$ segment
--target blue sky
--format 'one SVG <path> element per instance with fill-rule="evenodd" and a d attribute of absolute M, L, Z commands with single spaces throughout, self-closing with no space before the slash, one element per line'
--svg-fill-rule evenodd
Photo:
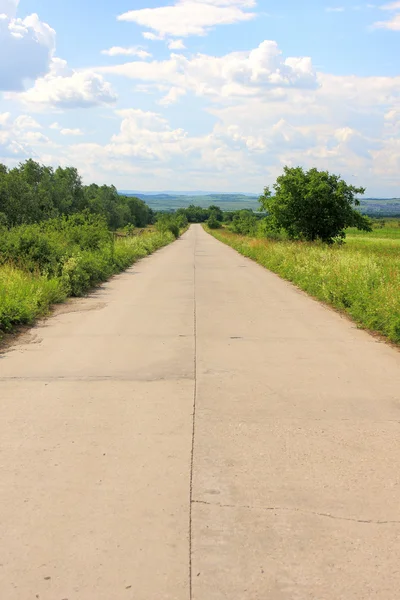
<path fill-rule="evenodd" d="M 31 156 L 47 164 L 75 165 L 86 182 L 113 183 L 120 189 L 165 190 L 206 190 L 258 192 L 275 181 L 285 165 L 323 168 L 339 173 L 349 181 L 367 187 L 367 195 L 400 196 L 400 1 L 371 3 L 321 0 L 173 0 L 67 0 L 0 0 L 0 162 L 12 166 Z"/>

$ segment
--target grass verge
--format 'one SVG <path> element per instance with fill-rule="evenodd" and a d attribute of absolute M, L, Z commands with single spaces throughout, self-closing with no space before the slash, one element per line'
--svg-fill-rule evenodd
<path fill-rule="evenodd" d="M 356 239 L 351 239 L 348 244 L 336 247 L 298 242 L 279 242 L 246 237 L 223 230 L 211 230 L 205 227 L 206 231 L 222 242 L 227 244 L 243 255 L 253 260 L 291 282 L 314 297 L 346 313 L 360 326 L 383 335 L 392 342 L 400 344 L 400 248 L 374 240 L 373 244 L 362 242 L 358 245 Z"/>
<path fill-rule="evenodd" d="M 76 249 L 60 262 L 57 275 L 43 274 L 39 270 L 35 272 L 16 266 L 10 262 L 0 265 L 0 338 L 3 333 L 10 332 L 17 326 L 32 324 L 37 318 L 47 314 L 51 305 L 62 302 L 69 296 L 81 296 L 98 284 L 106 280 L 113 275 L 122 271 L 138 260 L 172 242 L 176 238 L 169 232 L 146 232 L 139 236 L 117 239 L 114 244 L 105 244 L 93 250 Z"/>

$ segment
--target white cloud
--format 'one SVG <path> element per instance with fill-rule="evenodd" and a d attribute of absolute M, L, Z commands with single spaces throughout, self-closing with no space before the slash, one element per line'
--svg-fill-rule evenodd
<path fill-rule="evenodd" d="M 10 19 L 15 17 L 19 3 L 19 0 L 0 0 L 0 14 L 6 15 Z"/>
<path fill-rule="evenodd" d="M 23 19 L 17 19 L 12 16 L 15 11 L 17 4 L 0 0 L 0 45 L 1 49 L 0 58 L 0 90 L 7 91 L 14 91 L 23 90 L 25 82 L 44 75 L 48 71 L 55 48 L 55 31 L 48 25 L 42 22 L 35 13 Z M 7 13 L 2 13 L 2 10 L 7 10 Z"/>
<path fill-rule="evenodd" d="M 81 130 L 78 128 L 72 129 L 68 128 L 64 128 L 60 130 L 61 135 L 66 136 L 82 136 L 83 134 L 82 130 Z"/>
<path fill-rule="evenodd" d="M 134 178 L 136 187 L 144 189 L 174 189 L 203 188 L 206 180 L 207 187 L 224 191 L 261 191 L 264 185 L 272 183 L 281 172 L 284 165 L 315 167 L 339 173 L 350 182 L 369 187 L 379 181 L 380 193 L 395 194 L 400 164 L 400 145 L 398 138 L 399 108 L 397 94 L 400 78 L 362 78 L 319 75 L 320 86 L 316 88 L 289 88 L 282 94 L 273 98 L 261 95 L 237 97 L 231 104 L 216 104 L 208 110 L 217 120 L 212 129 L 199 135 L 192 135 L 184 129 L 173 127 L 162 114 L 133 109 L 115 112 L 121 120 L 120 130 L 105 145 L 84 143 L 71 145 L 66 152 L 64 162 L 78 164 L 87 179 L 114 183 L 125 189 Z"/>
<path fill-rule="evenodd" d="M 37 80 L 34 86 L 23 93 L 8 95 L 9 98 L 17 99 L 28 105 L 33 109 L 41 110 L 49 107 L 60 109 L 92 107 L 98 105 L 113 104 L 116 100 L 116 95 L 111 86 L 101 75 L 92 71 L 75 71 L 69 68 L 64 60 L 56 58 L 52 61 L 50 72 L 44 77 Z"/>
<path fill-rule="evenodd" d="M 398 14 L 393 16 L 390 20 L 386 21 L 379 21 L 374 24 L 375 29 L 376 28 L 380 28 L 387 29 L 395 31 L 400 31 L 400 13 Z"/>
<path fill-rule="evenodd" d="M 3 113 L 0 113 L 0 127 L 3 128 L 9 123 L 11 117 L 11 113 L 7 112 Z"/>
<path fill-rule="evenodd" d="M 183 40 L 179 39 L 175 40 L 171 40 L 168 44 L 168 48 L 172 50 L 182 50 L 186 48 L 185 44 L 184 44 Z"/>
<path fill-rule="evenodd" d="M 184 141 L 187 135 L 183 129 L 171 129 L 167 120 L 157 113 L 148 112 L 136 109 L 116 111 L 122 119 L 120 133 L 112 137 L 111 142 L 107 147 L 108 152 L 115 156 L 135 157 L 148 160 L 170 160 L 174 155 L 182 153 Z"/>
<path fill-rule="evenodd" d="M 151 32 L 143 32 L 143 34 L 142 34 L 144 38 L 153 41 L 157 41 L 162 40 L 164 39 L 164 35 L 158 35 Z"/>
<path fill-rule="evenodd" d="M 250 20 L 255 17 L 255 13 L 246 10 L 256 5 L 255 0 L 178 0 L 174 5 L 154 8 L 148 8 L 129 11 L 119 16 L 119 20 L 133 22 L 156 33 L 157 39 L 167 37 L 182 37 L 204 35 L 214 26 L 226 24 L 231 24 Z M 151 39 L 147 34 L 147 39 Z"/>
<path fill-rule="evenodd" d="M 275 42 L 267 40 L 251 51 L 231 53 L 221 57 L 199 54 L 189 59 L 181 54 L 172 54 L 170 59 L 165 61 L 153 61 L 148 63 L 134 62 L 99 68 L 103 72 L 122 75 L 144 82 L 153 82 L 158 88 L 162 83 L 170 90 L 162 102 L 170 103 L 177 89 L 191 91 L 200 96 L 211 96 L 217 101 L 240 96 L 275 95 L 277 90 L 291 87 L 308 88 L 316 87 L 317 82 L 311 59 L 307 57 L 290 57 L 285 59 Z"/>
<path fill-rule="evenodd" d="M 142 59 L 150 58 L 152 55 L 141 47 L 136 46 L 134 47 L 113 47 L 107 50 L 103 50 L 101 54 L 107 55 L 112 57 L 121 55 L 126 56 L 136 56 Z"/>
<path fill-rule="evenodd" d="M 159 102 L 159 104 L 166 106 L 173 104 L 175 104 L 181 97 L 186 95 L 186 90 L 182 88 L 176 87 L 172 87 L 169 91 L 167 95 L 162 98 Z"/>
<path fill-rule="evenodd" d="M 374 27 L 377 28 L 386 29 L 394 31 L 400 31 L 400 12 L 393 15 L 389 20 L 383 21 L 379 21 L 374 23 Z M 389 11 L 393 11 L 400 10 L 400 2 L 396 1 L 388 4 L 386 4 L 380 7 L 383 10 Z"/>
<path fill-rule="evenodd" d="M 15 119 L 14 124 L 17 128 L 22 130 L 33 129 L 40 129 L 42 128 L 40 124 L 32 117 L 29 115 L 20 115 Z"/>
<path fill-rule="evenodd" d="M 20 115 L 13 120 L 10 113 L 4 113 L 0 115 L 0 162 L 4 161 L 11 162 L 32 157 L 39 158 L 44 148 L 51 147 L 51 143 L 48 137 L 36 130 L 41 128 L 40 124 L 29 115 Z"/>
<path fill-rule="evenodd" d="M 326 10 L 326 12 L 337 13 L 344 12 L 345 10 L 345 8 L 343 7 L 328 7 L 324 10 Z"/>

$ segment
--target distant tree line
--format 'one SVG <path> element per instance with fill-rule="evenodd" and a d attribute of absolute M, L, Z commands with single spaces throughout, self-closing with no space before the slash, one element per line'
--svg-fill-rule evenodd
<path fill-rule="evenodd" d="M 337 175 L 315 169 L 305 171 L 300 167 L 286 168 L 273 187 L 274 193 L 267 187 L 260 199 L 260 213 L 247 209 L 225 213 L 219 206 L 212 205 L 207 208 L 191 205 L 186 208 L 180 208 L 174 213 L 154 213 L 142 200 L 135 197 L 120 195 L 114 186 L 84 185 L 77 169 L 70 167 L 54 169 L 40 164 L 30 159 L 11 170 L 0 163 L 0 226 L 11 228 L 20 225 L 33 224 L 61 217 L 69 217 L 83 212 L 103 218 L 110 230 L 135 227 L 144 227 L 155 222 L 160 231 L 170 231 L 176 236 L 190 223 L 206 223 L 211 229 L 217 229 L 224 223 L 235 233 L 275 239 L 287 239 L 311 241 L 319 240 L 328 243 L 345 238 L 345 228 L 354 227 L 367 231 L 371 230 L 371 222 L 356 209 L 361 205 L 358 196 L 366 191 L 348 184 Z"/>
<path fill-rule="evenodd" d="M 154 213 L 141 199 L 119 195 L 115 187 L 106 185 L 100 186 L 93 184 L 85 186 L 76 168 L 70 167 L 53 169 L 30 159 L 16 167 L 11 169 L 0 163 L 0 225 L 11 227 L 26 224 L 38 223 L 59 217 L 72 215 L 83 212 L 104 217 L 109 228 L 114 230 L 131 225 L 138 227 L 145 227 L 155 221 Z"/>

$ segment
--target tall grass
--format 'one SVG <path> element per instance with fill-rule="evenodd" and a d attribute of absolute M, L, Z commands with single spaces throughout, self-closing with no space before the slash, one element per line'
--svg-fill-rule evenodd
<path fill-rule="evenodd" d="M 378 240 L 374 238 L 367 241 L 351 238 L 344 246 L 330 247 L 324 245 L 296 242 L 284 242 L 256 239 L 239 235 L 223 230 L 207 230 L 216 238 L 232 247 L 236 250 L 293 283 L 316 298 L 346 313 L 362 327 L 381 333 L 393 342 L 400 343 L 400 244 L 395 240 Z"/>
<path fill-rule="evenodd" d="M 21 250 L 18 261 L 4 260 L 0 268 L 0 332 L 9 332 L 17 325 L 32 324 L 37 317 L 45 315 L 52 304 L 64 301 L 69 296 L 81 296 L 93 287 L 113 275 L 122 271 L 140 259 L 173 241 L 175 238 L 171 232 L 146 232 L 139 236 L 117 239 L 114 243 L 109 236 L 93 249 L 87 248 L 83 249 L 77 243 L 71 247 L 65 244 L 64 253 L 55 260 L 52 253 L 42 253 L 36 261 L 32 256 L 33 245 L 29 246 L 28 259 Z M 47 247 L 43 240 L 38 240 L 39 247 Z"/>

